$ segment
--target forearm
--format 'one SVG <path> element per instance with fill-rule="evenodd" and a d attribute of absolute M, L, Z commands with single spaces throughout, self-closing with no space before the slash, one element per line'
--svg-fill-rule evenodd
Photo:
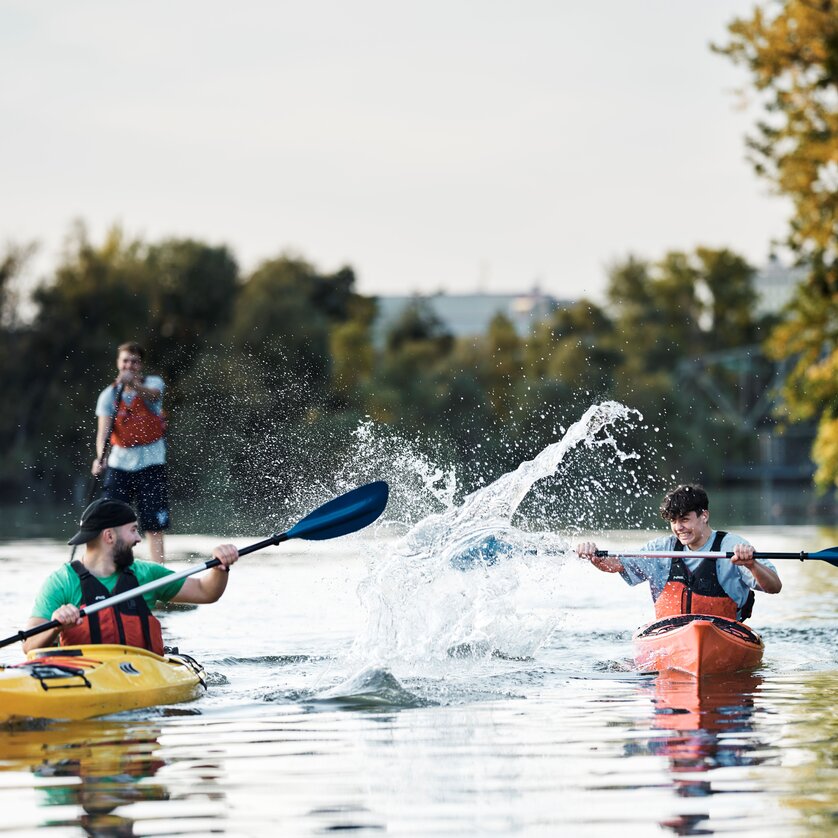
<path fill-rule="evenodd" d="M 595 567 L 601 571 L 609 573 L 622 573 L 624 569 L 622 562 L 618 557 L 594 557 L 589 560 Z"/>
<path fill-rule="evenodd" d="M 583 542 L 577 545 L 576 552 L 582 558 L 588 559 L 598 570 L 610 573 L 621 573 L 623 570 L 623 564 L 619 558 L 610 556 L 597 556 L 597 545 L 593 542 Z"/>
<path fill-rule="evenodd" d="M 199 578 L 191 577 L 185 580 L 180 591 L 173 601 L 200 604 L 213 603 L 221 597 L 226 588 L 229 575 L 229 567 L 238 560 L 238 552 L 235 546 L 230 544 L 222 544 L 213 549 L 212 557 L 220 563 Z"/>
<path fill-rule="evenodd" d="M 57 645 L 60 627 L 50 629 L 25 639 L 22 643 L 24 654 L 36 649 Z M 49 620 L 44 618 L 31 618 L 26 625 L 27 630 L 49 622 Z"/>
<path fill-rule="evenodd" d="M 110 422 L 108 417 L 99 416 L 97 424 L 96 445 L 96 455 L 97 459 L 101 459 L 107 446 L 107 438 Z"/>
<path fill-rule="evenodd" d="M 226 589 L 229 573 L 219 565 L 198 577 L 193 577 L 186 579 L 179 593 L 174 597 L 173 601 L 178 602 L 198 604 L 206 604 L 216 602 L 222 595 Z"/>
<path fill-rule="evenodd" d="M 105 431 L 101 431 L 97 433 L 96 444 L 96 457 L 99 461 L 102 459 L 106 446 L 107 441 L 105 437 Z"/>
<path fill-rule="evenodd" d="M 771 594 L 775 594 L 780 592 L 782 588 L 782 583 L 779 577 L 774 571 L 756 561 L 750 571 L 763 592 Z"/>
<path fill-rule="evenodd" d="M 222 566 L 217 566 L 200 578 L 196 580 L 200 586 L 206 597 L 205 601 L 209 603 L 217 601 L 222 595 L 226 589 L 229 577 L 229 571 Z"/>

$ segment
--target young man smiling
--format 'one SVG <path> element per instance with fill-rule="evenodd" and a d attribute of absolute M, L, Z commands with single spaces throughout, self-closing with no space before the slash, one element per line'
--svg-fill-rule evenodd
<path fill-rule="evenodd" d="M 637 552 L 683 552 L 683 558 L 596 557 L 596 543 L 586 542 L 577 545 L 577 553 L 603 572 L 619 573 L 628 584 L 635 585 L 645 581 L 649 582 L 657 619 L 687 613 L 711 614 L 738 620 L 746 619 L 751 613 L 755 590 L 774 594 L 781 590 L 782 584 L 774 566 L 768 561 L 754 559 L 754 547 L 739 535 L 711 529 L 708 496 L 701 486 L 690 484 L 676 487 L 666 495 L 660 507 L 660 515 L 669 522 L 673 534 L 649 542 Z M 705 559 L 690 556 L 690 552 L 733 552 L 732 559 Z"/>

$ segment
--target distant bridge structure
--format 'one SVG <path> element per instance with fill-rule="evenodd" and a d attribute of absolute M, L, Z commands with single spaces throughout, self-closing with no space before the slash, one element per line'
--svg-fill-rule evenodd
<path fill-rule="evenodd" d="M 733 482 L 758 482 L 767 485 L 777 482 L 810 482 L 815 471 L 809 455 L 816 431 L 812 423 L 797 423 L 781 426 L 780 388 L 789 370 L 790 361 L 775 362 L 769 359 L 757 345 L 704 354 L 700 357 L 681 361 L 676 368 L 677 388 L 698 388 L 709 404 L 739 433 L 757 439 L 757 458 L 751 462 L 730 462 L 724 468 L 724 479 Z"/>

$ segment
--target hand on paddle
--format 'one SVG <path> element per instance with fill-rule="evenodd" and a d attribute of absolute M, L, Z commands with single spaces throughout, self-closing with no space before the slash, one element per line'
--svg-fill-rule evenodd
<path fill-rule="evenodd" d="M 778 575 L 765 565 L 758 562 L 755 557 L 755 548 L 751 545 L 739 543 L 733 546 L 733 554 L 729 561 L 733 564 L 744 568 L 751 573 L 762 591 L 768 593 L 779 593 L 782 587 L 782 583 Z"/>
<path fill-rule="evenodd" d="M 27 631 L 42 625 L 48 625 L 47 630 L 37 635 L 32 636 L 24 642 L 24 651 L 51 645 L 55 641 L 62 630 L 71 628 L 82 623 L 82 617 L 79 608 L 71 604 L 65 604 L 55 609 L 51 616 L 52 624 L 46 623 L 44 619 L 39 617 L 30 618 L 27 624 Z"/>
<path fill-rule="evenodd" d="M 61 624 L 61 628 L 68 628 L 81 623 L 82 619 L 79 608 L 70 604 L 65 604 L 56 609 L 51 616 L 51 619 Z"/>
<path fill-rule="evenodd" d="M 623 565 L 617 557 L 606 557 L 596 556 L 597 548 L 595 543 L 591 542 L 584 542 L 577 545 L 576 550 L 577 554 L 582 558 L 586 558 L 598 569 L 604 572 L 613 573 L 618 573 L 623 571 Z"/>
<path fill-rule="evenodd" d="M 755 550 L 752 545 L 744 544 L 736 544 L 733 548 L 733 555 L 730 560 L 732 564 L 738 565 L 744 567 L 753 573 L 753 568 L 756 563 L 755 556 Z"/>
<path fill-rule="evenodd" d="M 233 544 L 222 544 L 214 548 L 212 552 L 212 559 L 218 562 L 212 566 L 215 572 L 199 577 L 186 578 L 179 593 L 172 600 L 176 602 L 198 604 L 207 604 L 215 602 L 220 598 L 226 588 L 230 567 L 239 559 L 239 551 Z"/>
<path fill-rule="evenodd" d="M 212 552 L 212 557 L 217 559 L 221 563 L 214 568 L 217 570 L 222 570 L 229 572 L 230 568 L 239 559 L 239 550 L 232 544 L 221 544 L 214 548 Z"/>

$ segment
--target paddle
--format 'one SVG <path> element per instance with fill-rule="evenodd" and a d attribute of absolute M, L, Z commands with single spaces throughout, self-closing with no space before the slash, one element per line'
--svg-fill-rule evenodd
<path fill-rule="evenodd" d="M 389 490 L 386 481 L 377 481 L 354 489 L 324 504 L 301 520 L 287 532 L 274 534 L 263 540 L 238 550 L 240 557 L 294 538 L 306 540 L 322 540 L 334 538 L 360 530 L 377 519 L 386 507 Z M 198 565 L 176 572 L 87 606 L 79 613 L 84 616 L 146 593 L 177 580 L 216 566 L 222 563 L 217 559 L 210 559 Z M 60 626 L 59 621 L 53 620 L 15 634 L 0 641 L 0 648 Z"/>
<path fill-rule="evenodd" d="M 730 552 L 657 551 L 649 552 L 622 551 L 618 552 L 612 552 L 596 550 L 595 557 L 604 557 L 615 556 L 650 558 L 674 558 L 681 557 L 719 559 L 732 558 L 734 554 Z M 795 559 L 800 561 L 815 560 L 822 560 L 838 568 L 838 546 L 812 553 L 804 552 L 797 553 L 787 552 L 754 552 L 754 559 Z"/>
<path fill-rule="evenodd" d="M 88 483 L 88 487 L 86 495 L 87 506 L 93 501 L 97 485 L 103 473 L 102 467 L 107 460 L 111 446 L 111 439 L 119 409 L 120 404 L 125 387 L 125 383 L 120 383 L 115 394 L 115 406 L 110 421 L 101 456 L 99 458 L 100 469 L 98 474 L 92 475 Z M 73 545 L 71 552 L 70 562 L 73 560 L 78 545 Z"/>

